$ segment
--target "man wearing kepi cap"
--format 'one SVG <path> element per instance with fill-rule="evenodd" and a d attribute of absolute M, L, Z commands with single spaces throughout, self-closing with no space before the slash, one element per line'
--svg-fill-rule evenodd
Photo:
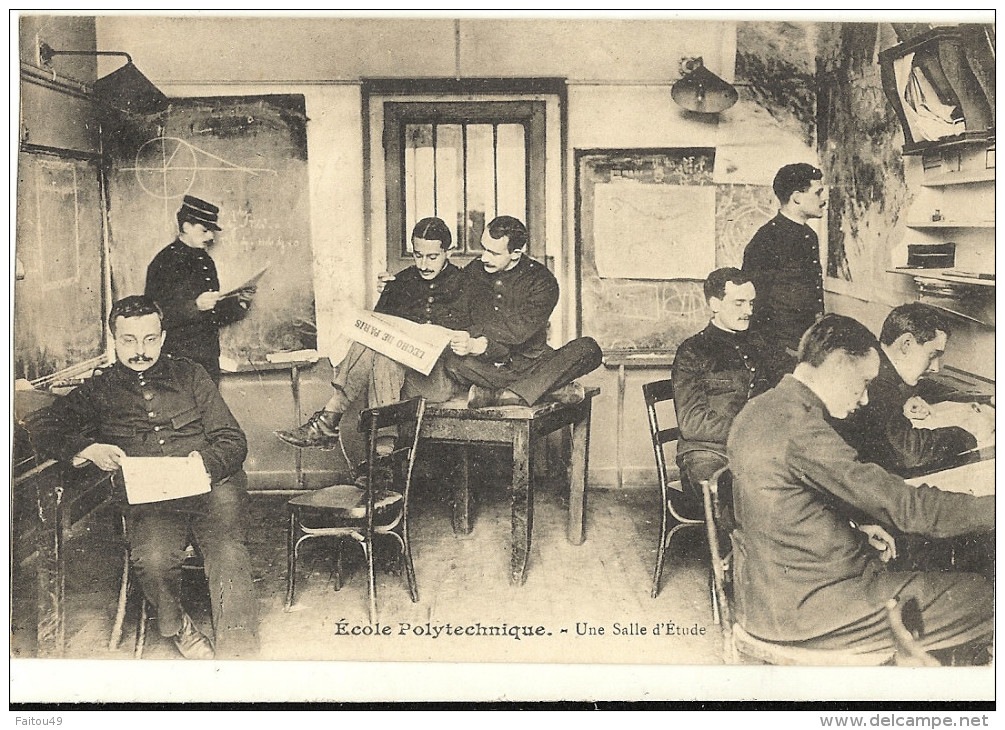
<path fill-rule="evenodd" d="M 164 327 L 167 333 L 164 349 L 165 353 L 187 357 L 203 366 L 218 386 L 220 378 L 219 355 L 219 328 L 245 317 L 254 294 L 253 286 L 242 290 L 232 297 L 222 297 L 215 263 L 206 249 L 213 242 L 215 232 L 219 231 L 219 207 L 198 198 L 186 195 L 177 214 L 178 237 L 154 257 L 147 269 L 145 293 L 159 304 L 164 314 Z"/>

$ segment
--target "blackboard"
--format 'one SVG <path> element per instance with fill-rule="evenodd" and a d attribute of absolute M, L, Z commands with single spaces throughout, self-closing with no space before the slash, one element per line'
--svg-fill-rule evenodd
<path fill-rule="evenodd" d="M 714 266 L 740 266 L 744 247 L 756 229 L 776 213 L 776 205 L 770 187 L 716 183 L 714 176 L 715 148 L 669 148 L 653 149 L 576 150 L 577 195 L 576 200 L 576 240 L 579 286 L 580 332 L 596 339 L 605 353 L 674 353 L 682 341 L 702 329 L 710 316 L 702 292 L 703 273 L 700 278 L 603 278 L 597 266 L 597 246 L 620 246 L 627 252 L 632 248 L 622 241 L 597 241 L 595 207 L 598 187 L 629 183 L 639 186 L 708 186 L 714 193 Z"/>
<path fill-rule="evenodd" d="M 268 352 L 313 347 L 314 315 L 305 106 L 302 94 L 174 99 L 165 113 L 118 121 L 107 136 L 106 153 L 110 161 L 109 182 L 112 281 L 115 298 L 143 292 L 147 266 L 157 252 L 170 243 L 177 233 L 176 213 L 186 193 L 219 205 L 221 230 L 209 250 L 218 268 L 222 292 L 240 283 L 269 263 L 248 317 L 221 330 L 221 354 L 239 362 L 260 362 Z"/>
<path fill-rule="evenodd" d="M 15 256 L 17 276 L 14 285 L 14 376 L 34 381 L 103 354 L 102 247 L 102 227 L 98 164 L 93 161 L 21 152 L 18 156 L 18 177 Z"/>

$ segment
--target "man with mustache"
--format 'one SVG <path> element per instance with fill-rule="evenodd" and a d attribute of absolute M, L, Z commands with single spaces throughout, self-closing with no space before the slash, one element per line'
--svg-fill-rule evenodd
<path fill-rule="evenodd" d="M 50 407 L 31 414 L 25 421 L 33 446 L 42 456 L 81 465 L 89 461 L 104 471 L 117 472 L 123 457 L 181 457 L 198 455 L 211 480 L 210 493 L 125 507 L 132 561 L 145 597 L 156 609 L 160 635 L 171 638 L 184 658 L 214 659 L 214 645 L 198 629 L 181 605 L 181 567 L 191 532 L 204 558 L 210 590 L 217 659 L 254 658 L 259 650 L 257 603 L 245 540 L 246 476 L 242 468 L 248 450 L 245 435 L 204 368 L 191 360 L 161 352 L 165 339 L 160 308 L 147 296 L 129 296 L 113 304 L 108 322 L 114 341 L 117 363 L 93 376 Z"/>
<path fill-rule="evenodd" d="M 677 350 L 672 368 L 674 403 L 681 435 L 677 448 L 677 461 L 681 470 L 684 489 L 689 496 L 696 514 L 701 512 L 701 483 L 726 464 L 726 441 L 732 421 L 749 399 L 767 390 L 777 380 L 762 347 L 748 331 L 757 292 L 749 276 L 734 267 L 713 270 L 704 283 L 704 294 L 713 316 L 704 330 L 684 341 Z"/>
<path fill-rule="evenodd" d="M 894 546 L 886 528 L 935 538 L 988 533 L 995 528 L 995 499 L 913 486 L 877 465 L 861 462 L 855 450 L 838 435 L 828 419 L 842 419 L 869 402 L 868 386 L 880 370 L 879 344 L 866 327 L 851 318 L 829 313 L 809 328 L 801 340 L 797 367 L 773 389 L 751 400 L 735 419 L 728 440 L 729 465 L 733 475 L 733 502 L 737 527 L 733 532 L 736 620 L 749 634 L 771 642 L 792 642 L 802 647 L 864 653 L 895 650 L 886 605 L 894 596 L 918 597 L 924 631 L 919 641 L 928 652 L 952 652 L 961 664 L 985 661 L 994 626 L 993 586 L 983 576 L 971 573 L 890 569 Z"/>
<path fill-rule="evenodd" d="M 445 370 L 453 380 L 468 388 L 468 408 L 510 405 L 529 406 L 546 399 L 567 403 L 582 402 L 585 390 L 575 379 L 592 371 L 601 365 L 602 353 L 596 341 L 588 337 L 578 338 L 555 350 L 547 344 L 548 321 L 559 297 L 558 281 L 546 267 L 525 255 L 529 238 L 525 224 L 511 216 L 498 216 L 487 225 L 481 240 L 482 256 L 465 267 L 469 324 L 463 337 L 451 342 L 451 349 L 440 358 Z"/>
<path fill-rule="evenodd" d="M 219 328 L 245 317 L 255 292 L 253 287 L 241 291 L 234 297 L 222 298 L 216 265 L 206 249 L 214 243 L 215 234 L 221 230 L 218 223 L 219 207 L 187 194 L 176 216 L 179 232 L 176 240 L 160 251 L 147 267 L 145 294 L 156 301 L 164 313 L 163 327 L 167 332 L 164 353 L 184 356 L 202 365 L 215 383 L 219 384 L 221 374 L 219 362 L 220 353 Z"/>
<path fill-rule="evenodd" d="M 795 353 L 802 333 L 824 313 L 822 270 L 817 235 L 806 223 L 809 220 L 823 218 L 826 204 L 822 170 L 807 163 L 788 164 L 779 169 L 773 181 L 773 190 L 781 205 L 778 214 L 756 232 L 744 251 L 742 270 L 752 278 L 758 297 L 750 328 L 776 349 L 776 354 L 781 359 L 786 357 L 786 352 Z M 789 370 L 796 364 L 789 353 Z"/>
<path fill-rule="evenodd" d="M 300 447 L 334 448 L 337 443 L 340 419 L 351 403 L 364 392 L 368 397 L 368 407 L 377 407 L 419 395 L 434 401 L 448 400 L 452 393 L 452 385 L 438 364 L 428 377 L 410 370 L 396 361 L 358 343 L 353 343 L 347 354 L 336 368 L 332 383 L 335 391 L 325 406 L 302 425 L 294 429 L 276 431 L 276 436 L 287 443 Z M 411 239 L 414 265 L 385 280 L 385 285 L 374 311 L 457 330 L 463 329 L 467 322 L 464 302 L 464 274 L 449 261 L 452 233 L 440 218 L 430 217 L 421 220 L 414 226 Z"/>

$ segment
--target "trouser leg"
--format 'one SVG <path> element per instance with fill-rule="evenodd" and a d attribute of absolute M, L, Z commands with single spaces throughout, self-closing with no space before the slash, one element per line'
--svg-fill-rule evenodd
<path fill-rule="evenodd" d="M 708 479 L 716 472 L 727 465 L 728 461 L 726 457 L 711 451 L 696 450 L 688 452 L 678 457 L 678 464 L 681 468 L 683 476 L 682 485 L 690 506 L 694 506 L 700 515 L 702 509 L 703 500 L 702 491 L 702 482 Z"/>
<path fill-rule="evenodd" d="M 257 655 L 259 648 L 258 625 L 258 602 L 252 577 L 250 556 L 245 543 L 244 515 L 247 509 L 246 476 L 242 470 L 224 482 L 213 485 L 212 491 L 204 497 L 201 513 L 193 521 L 193 531 L 197 544 L 203 555 L 209 586 L 215 636 L 215 652 L 218 659 L 250 658 Z"/>
<path fill-rule="evenodd" d="M 373 378 L 374 361 L 380 356 L 376 351 L 354 342 L 346 355 L 335 369 L 332 381 L 335 392 L 325 407 L 327 411 L 343 413 L 354 400 L 364 393 L 369 393 Z"/>
<path fill-rule="evenodd" d="M 522 374 L 520 378 L 505 386 L 518 395 L 529 405 L 533 405 L 546 393 L 567 384 L 599 367 L 603 356 L 601 349 L 593 338 L 583 337 L 572 341 L 550 354 L 546 355 Z"/>
<path fill-rule="evenodd" d="M 441 356 L 427 376 L 410 369 L 406 373 L 401 393 L 401 399 L 406 400 L 416 397 L 424 397 L 428 402 L 437 403 L 449 400 L 453 397 L 455 390 L 455 383 L 448 374 L 444 365 L 445 356 Z"/>
<path fill-rule="evenodd" d="M 188 521 L 186 515 L 175 510 L 168 504 L 132 505 L 128 510 L 127 527 L 130 543 L 131 559 L 145 598 L 157 611 L 159 633 L 164 636 L 173 636 L 181 630 L 183 610 L 180 599 L 182 566 L 188 541 Z"/>
<path fill-rule="evenodd" d="M 406 379 L 406 372 L 408 368 L 387 356 L 371 351 L 373 355 L 370 370 L 370 380 L 368 388 L 368 405 L 372 408 L 391 404 L 397 402 L 401 399 L 401 392 Z"/>

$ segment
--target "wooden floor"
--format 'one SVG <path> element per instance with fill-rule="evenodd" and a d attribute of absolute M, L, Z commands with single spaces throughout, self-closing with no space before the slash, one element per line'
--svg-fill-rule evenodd
<path fill-rule="evenodd" d="M 387 636 L 341 636 L 338 631 L 367 628 L 366 583 L 358 551 L 346 546 L 346 583 L 340 592 L 333 591 L 330 560 L 322 540 L 306 543 L 294 610 L 284 612 L 286 496 L 253 495 L 250 512 L 250 546 L 261 609 L 262 659 L 574 662 L 680 664 L 720 664 L 720 633 L 711 616 L 703 542 L 699 530 L 689 530 L 676 537 L 659 598 L 649 597 L 659 524 L 659 499 L 655 489 L 588 490 L 585 544 L 573 546 L 565 538 L 567 495 L 556 483 L 542 485 L 536 494 L 532 544 L 526 585 L 517 588 L 508 584 L 509 503 L 496 479 L 477 486 L 472 534 L 455 536 L 451 529 L 449 503 L 438 486 L 419 482 L 413 496 L 411 529 L 420 600 L 411 604 L 403 578 L 378 567 L 379 621 Z M 121 568 L 121 554 L 113 508 L 105 505 L 76 526 L 67 542 L 67 658 L 130 658 L 136 622 L 134 606 L 121 647 L 113 652 L 107 647 Z M 15 576 L 12 656 L 31 656 L 33 588 L 30 569 Z M 160 637 L 151 623 L 144 659 L 179 659 L 173 645 Z M 208 631 L 208 610 L 193 589 L 190 613 Z M 478 628 L 520 636 L 447 635 L 458 626 Z M 525 637 L 524 626 L 544 634 Z"/>

